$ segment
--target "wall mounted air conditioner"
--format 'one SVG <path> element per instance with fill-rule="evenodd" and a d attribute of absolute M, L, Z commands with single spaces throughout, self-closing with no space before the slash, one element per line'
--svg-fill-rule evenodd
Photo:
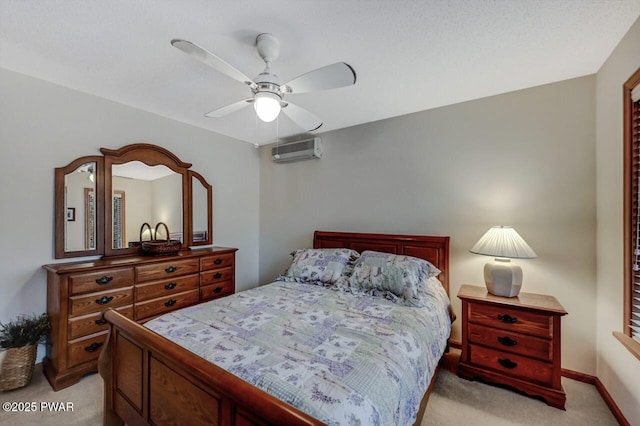
<path fill-rule="evenodd" d="M 284 163 L 312 159 L 318 159 L 322 157 L 322 152 L 321 137 L 316 137 L 287 143 L 272 148 L 272 157 L 274 162 L 279 163 Z"/>

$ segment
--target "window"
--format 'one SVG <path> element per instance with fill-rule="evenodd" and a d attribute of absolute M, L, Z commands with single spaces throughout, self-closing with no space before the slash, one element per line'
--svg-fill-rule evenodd
<path fill-rule="evenodd" d="M 623 86 L 624 118 L 624 258 L 624 286 L 623 333 L 613 333 L 619 340 L 640 359 L 640 69 L 638 69 Z"/>

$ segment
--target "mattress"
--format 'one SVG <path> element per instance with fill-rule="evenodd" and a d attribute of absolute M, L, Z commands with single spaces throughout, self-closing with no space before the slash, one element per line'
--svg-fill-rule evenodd
<path fill-rule="evenodd" d="M 330 425 L 410 425 L 415 421 L 421 401 L 445 348 L 451 329 L 448 311 L 449 299 L 438 280 L 432 277 L 429 281 L 429 296 L 425 307 L 410 307 L 375 296 L 354 294 L 320 286 L 291 282 L 276 282 L 219 299 L 166 314 L 146 323 L 146 327 L 291 405 Z"/>

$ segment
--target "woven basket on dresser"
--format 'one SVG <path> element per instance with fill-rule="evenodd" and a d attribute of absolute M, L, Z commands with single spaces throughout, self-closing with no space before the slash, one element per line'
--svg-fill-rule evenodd
<path fill-rule="evenodd" d="M 5 391 L 19 388 L 28 385 L 32 379 L 35 363 L 38 344 L 12 348 L 7 349 L 0 368 L 0 391 Z"/>

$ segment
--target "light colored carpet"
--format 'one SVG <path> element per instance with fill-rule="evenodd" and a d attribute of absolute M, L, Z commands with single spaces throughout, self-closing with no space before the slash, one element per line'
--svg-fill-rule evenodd
<path fill-rule="evenodd" d="M 540 401 L 523 396 L 511 391 L 477 382 L 472 382 L 461 379 L 449 371 L 441 369 L 436 380 L 434 390 L 430 397 L 425 416 L 421 426 L 439 426 L 472 424 L 476 426 L 551 425 L 587 425 L 591 426 L 618 425 L 594 386 L 563 378 L 563 385 L 567 394 L 566 412 L 548 406 Z M 0 393 L 0 403 L 11 402 L 36 402 L 39 409 L 41 402 L 73 402 L 73 412 L 51 412 L 47 411 L 25 412 L 10 412 L 0 411 L 0 425 L 42 426 L 49 425 L 83 426 L 100 425 L 102 421 L 102 380 L 98 374 L 86 376 L 76 385 L 54 393 L 41 371 L 41 366 L 37 365 L 32 383 L 28 386 L 18 390 Z"/>
<path fill-rule="evenodd" d="M 440 426 L 473 424 L 475 426 L 513 426 L 517 425 L 528 426 L 557 425 L 578 426 L 612 426 L 619 425 L 594 386 L 562 377 L 562 384 L 567 395 L 566 411 L 553 408 L 538 400 L 521 395 L 516 392 L 475 381 L 467 381 L 444 369 L 440 369 L 421 426 Z"/>

